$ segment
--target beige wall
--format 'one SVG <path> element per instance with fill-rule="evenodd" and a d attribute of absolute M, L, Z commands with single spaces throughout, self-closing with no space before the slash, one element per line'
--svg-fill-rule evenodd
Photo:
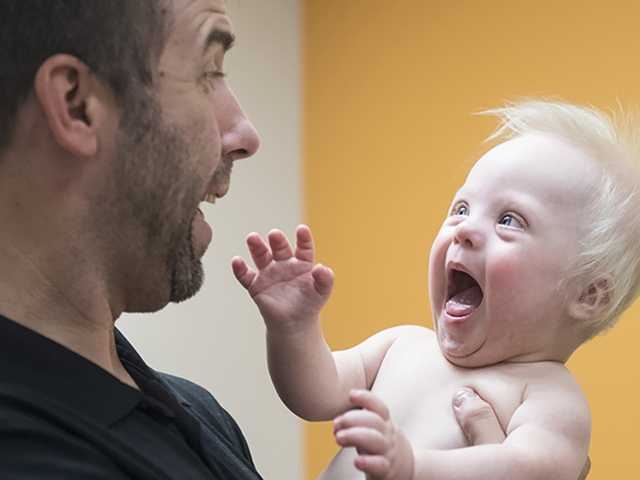
<path fill-rule="evenodd" d="M 618 101 L 640 103 L 640 38 L 638 31 L 640 4 L 634 1 L 542 0 L 534 2 L 498 0 L 306 0 L 303 32 L 305 67 L 304 125 L 305 193 L 307 217 L 317 237 L 321 262 L 331 265 L 336 273 L 335 293 L 324 315 L 325 333 L 334 348 L 345 348 L 382 328 L 401 323 L 431 324 L 426 288 L 428 250 L 452 196 L 470 162 L 480 154 L 482 140 L 494 126 L 490 119 L 473 117 L 472 113 L 521 96 L 549 95 L 608 108 Z M 640 392 L 640 359 L 637 354 L 640 337 L 639 308 L 630 311 L 615 330 L 581 348 L 569 364 L 589 399 L 593 412 L 592 480 L 639 478 L 640 456 L 636 453 L 640 413 L 634 402 Z M 314 478 L 336 451 L 329 424 L 307 425 L 307 478 Z"/>
<path fill-rule="evenodd" d="M 255 462 L 265 479 L 301 479 L 301 431 L 299 421 L 282 406 L 271 385 L 266 368 L 263 324 L 250 299 L 236 283 L 230 269 L 231 256 L 244 253 L 244 237 L 251 231 L 266 232 L 277 225 L 291 233 L 301 218 L 300 143 L 300 109 L 299 0 L 227 0 L 239 39 L 226 62 L 225 69 L 237 94 L 262 136 L 262 148 L 255 158 L 237 162 L 230 192 L 217 206 L 206 206 L 205 214 L 214 227 L 214 240 L 204 259 L 206 278 L 205 286 L 195 299 L 152 315 L 123 317 L 118 323 L 152 367 L 184 376 L 208 388 L 239 422 L 250 444 Z"/>

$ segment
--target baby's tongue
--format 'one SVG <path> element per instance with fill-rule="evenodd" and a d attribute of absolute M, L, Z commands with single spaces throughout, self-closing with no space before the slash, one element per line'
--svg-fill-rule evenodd
<path fill-rule="evenodd" d="M 445 305 L 446 312 L 451 316 L 460 317 L 468 315 L 480 305 L 483 295 L 479 286 L 475 285 L 453 296 Z"/>

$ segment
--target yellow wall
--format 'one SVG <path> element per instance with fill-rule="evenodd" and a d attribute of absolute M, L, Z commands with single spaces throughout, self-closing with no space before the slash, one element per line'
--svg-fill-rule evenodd
<path fill-rule="evenodd" d="M 633 1 L 546 0 L 537 2 L 484 0 L 307 0 L 305 7 L 304 46 L 305 131 L 304 135 L 306 215 L 318 239 L 320 260 L 334 267 L 337 275 L 335 293 L 323 317 L 326 335 L 334 349 L 349 346 L 377 330 L 395 324 L 411 322 L 431 325 L 426 289 L 428 250 L 453 193 L 473 159 L 482 152 L 481 140 L 495 127 L 491 119 L 473 117 L 471 113 L 522 96 L 553 96 L 606 108 L 620 101 L 640 104 L 640 3 Z M 636 451 L 640 432 L 640 356 L 640 309 L 630 311 L 615 330 L 583 347 L 569 363 L 589 398 L 593 413 L 592 480 L 639 478 L 640 454 Z M 308 478 L 314 478 L 335 452 L 329 424 L 306 426 Z"/>

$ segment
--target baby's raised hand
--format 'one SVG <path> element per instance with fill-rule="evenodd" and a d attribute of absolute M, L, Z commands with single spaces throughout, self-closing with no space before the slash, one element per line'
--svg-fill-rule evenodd
<path fill-rule="evenodd" d="M 296 246 L 295 253 L 283 232 L 273 229 L 267 236 L 268 244 L 258 233 L 253 233 L 248 236 L 246 242 L 257 271 L 250 268 L 242 258 L 236 256 L 232 261 L 232 266 L 235 277 L 248 291 L 260 310 L 268 329 L 273 331 L 294 332 L 316 317 L 329 297 L 333 283 L 333 272 L 328 268 L 319 264 L 314 264 L 314 247 L 312 235 L 309 227 L 302 225 L 296 229 Z"/>
<path fill-rule="evenodd" d="M 368 390 L 353 390 L 350 394 L 351 403 L 358 409 L 348 411 L 334 420 L 334 433 L 337 443 L 343 447 L 355 447 L 358 454 L 355 460 L 355 465 L 357 469 L 365 473 L 367 480 L 412 480 L 414 469 L 414 460 L 412 448 L 403 432 L 394 425 L 390 418 L 388 409 L 381 399 Z"/>

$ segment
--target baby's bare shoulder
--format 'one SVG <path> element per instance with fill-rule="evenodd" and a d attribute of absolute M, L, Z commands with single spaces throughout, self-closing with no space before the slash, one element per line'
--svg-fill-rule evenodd
<path fill-rule="evenodd" d="M 550 389 L 557 391 L 562 391 L 569 395 L 578 395 L 584 397 L 581 389 L 574 376 L 563 363 L 556 362 L 539 362 L 531 365 L 525 377 L 527 380 L 527 387 L 530 392 L 546 391 Z"/>
<path fill-rule="evenodd" d="M 423 352 L 428 351 L 435 350 L 439 351 L 437 339 L 435 332 L 429 328 L 417 325 L 403 325 L 396 327 L 393 327 L 397 329 L 397 338 L 394 344 L 394 349 L 406 352 L 411 351 L 418 350 Z"/>
<path fill-rule="evenodd" d="M 434 331 L 428 328 L 416 325 L 403 325 L 398 327 L 396 339 L 387 354 L 386 358 L 387 368 L 398 368 L 404 371 L 409 369 L 415 372 L 418 369 L 434 367 L 434 361 L 442 357 L 438 344 L 436 335 Z"/>
<path fill-rule="evenodd" d="M 415 341 L 419 342 L 430 341 L 435 341 L 436 337 L 435 333 L 432 329 L 422 326 L 418 325 L 406 324 L 395 327 L 398 331 L 398 339 L 404 341 Z"/>
<path fill-rule="evenodd" d="M 562 364 L 555 362 L 542 362 L 528 366 L 525 376 L 526 385 L 523 397 L 523 406 L 527 406 L 515 418 L 532 416 L 541 422 L 545 419 L 558 425 L 563 425 L 569 418 L 574 426 L 582 424 L 586 427 L 590 425 L 590 411 L 585 395 L 571 372 Z"/>

